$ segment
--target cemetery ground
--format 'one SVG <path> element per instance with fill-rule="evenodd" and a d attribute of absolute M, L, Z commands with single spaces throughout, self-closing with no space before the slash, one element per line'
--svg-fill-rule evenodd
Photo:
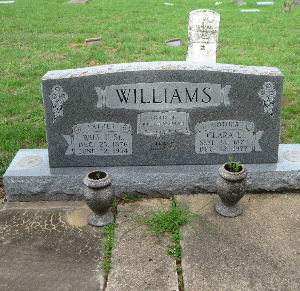
<path fill-rule="evenodd" d="M 215 291 L 234 290 L 248 291 L 253 290 L 284 290 L 295 291 L 300 289 L 300 252 L 299 221 L 300 194 L 272 194 L 264 193 L 255 195 L 247 195 L 240 201 L 245 210 L 241 216 L 234 218 L 225 218 L 216 213 L 214 206 L 219 198 L 215 195 L 209 194 L 175 196 L 176 203 L 181 202 L 190 203 L 190 214 L 201 210 L 190 218 L 190 222 L 180 227 L 180 246 L 182 254 L 174 257 L 169 251 L 175 247 L 174 241 L 170 241 L 170 235 L 160 236 L 159 232 L 169 227 L 170 223 L 152 228 L 152 233 L 140 220 L 144 217 L 146 221 L 156 221 L 148 214 L 165 215 L 164 207 L 170 204 L 169 199 L 126 199 L 115 205 L 116 219 L 115 231 L 101 229 L 87 225 L 87 216 L 91 212 L 83 201 L 34 202 L 13 202 L 0 204 L 0 218 L 1 240 L 0 289 L 17 291 L 46 290 L 76 291 L 95 290 L 117 291 L 142 290 Z M 108 240 L 114 241 L 112 251 L 107 245 Z M 181 215 L 175 219 L 182 218 L 187 216 Z M 107 277 L 105 271 L 110 269 Z M 104 269 L 103 264 L 106 258 Z"/>
<path fill-rule="evenodd" d="M 300 88 L 299 43 L 299 7 L 294 6 L 290 13 L 283 13 L 283 1 L 277 1 L 274 6 L 260 6 L 260 13 L 248 13 L 240 12 L 241 7 L 228 0 L 216 6 L 215 1 L 192 1 L 174 0 L 172 5 L 165 5 L 164 1 L 152 0 L 154 1 L 93 0 L 86 4 L 69 4 L 64 0 L 26 0 L 20 0 L 10 4 L 2 4 L 0 12 L 2 25 L 0 26 L 1 38 L 0 52 L 1 56 L 0 85 L 1 98 L 0 117 L 0 175 L 2 176 L 19 148 L 46 148 L 44 112 L 40 86 L 42 77 L 47 71 L 125 62 L 158 61 L 185 61 L 187 48 L 187 29 L 189 12 L 196 9 L 211 9 L 221 14 L 217 62 L 255 66 L 269 66 L 278 67 L 285 75 L 283 101 L 281 143 L 300 143 L 300 117 L 298 113 L 300 108 L 299 92 Z M 165 45 L 165 41 L 172 38 L 180 38 L 184 42 L 182 47 L 170 47 Z M 86 38 L 101 37 L 103 42 L 99 45 L 83 45 Z M 248 1 L 242 8 L 257 8 L 255 1 Z"/>
<path fill-rule="evenodd" d="M 242 201 L 244 212 L 240 217 L 230 219 L 219 216 L 213 208 L 218 198 L 213 194 L 175 196 L 171 199 L 131 199 L 124 197 L 113 207 L 117 222 L 103 229 L 87 226 L 87 217 L 90 212 L 84 202 L 5 202 L 3 188 L 0 182 L 0 220 L 1 240 L 0 289 L 23 290 L 231 290 L 300 290 L 299 235 L 298 236 L 300 194 L 268 194 L 246 195 Z M 1 6 L 1 39 L 0 53 L 2 58 L 0 74 L 1 105 L 0 112 L 0 175 L 2 176 L 17 150 L 21 148 L 46 148 L 45 121 L 40 86 L 41 78 L 47 71 L 125 62 L 186 60 L 188 12 L 202 8 L 211 9 L 221 14 L 221 21 L 217 62 L 224 63 L 278 67 L 285 76 L 283 100 L 281 143 L 299 143 L 299 45 L 298 40 L 300 7 L 293 7 L 290 13 L 283 13 L 283 0 L 274 6 L 260 7 L 260 13 L 244 13 L 233 2 L 193 1 L 174 0 L 171 5 L 158 1 L 123 1 L 93 0 L 86 4 L 71 4 L 61 0 L 51 1 L 15 0 L 17 2 Z M 165 46 L 165 39 L 178 38 L 183 39 L 183 46 L 177 48 Z M 84 45 L 84 39 L 101 36 L 102 42 L 96 45 Z M 191 209 L 181 212 L 177 206 L 182 202 L 187 202 Z M 257 8 L 255 2 L 249 2 L 241 8 Z M 171 212 L 166 213 L 160 205 L 171 205 Z M 160 224 L 153 226 L 152 214 Z M 152 226 L 152 234 L 147 231 L 145 224 Z M 201 208 L 198 216 L 192 214 Z"/>

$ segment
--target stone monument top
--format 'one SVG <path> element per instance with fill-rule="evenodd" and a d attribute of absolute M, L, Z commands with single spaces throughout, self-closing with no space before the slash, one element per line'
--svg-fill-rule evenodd
<path fill-rule="evenodd" d="M 48 148 L 50 167 L 142 165 L 207 164 L 224 163 L 230 154 L 244 163 L 277 162 L 280 125 L 283 76 L 278 69 L 267 67 L 254 67 L 220 64 L 207 64 L 184 62 L 149 62 L 121 64 L 48 72 L 43 78 L 43 93 L 46 116 Z"/>

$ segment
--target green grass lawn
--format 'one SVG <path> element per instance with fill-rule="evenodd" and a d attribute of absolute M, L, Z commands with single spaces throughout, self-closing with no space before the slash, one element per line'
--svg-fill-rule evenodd
<path fill-rule="evenodd" d="M 291 13 L 283 13 L 283 0 L 277 1 L 275 6 L 257 6 L 254 0 L 246 0 L 248 4 L 243 6 L 236 5 L 230 0 L 224 1 L 219 5 L 215 5 L 215 0 L 94 0 L 86 4 L 69 4 L 64 0 L 17 0 L 12 4 L 0 4 L 0 95 L 1 99 L 0 114 L 0 175 L 1 177 L 19 148 L 46 148 L 46 139 L 44 115 L 41 91 L 41 78 L 47 71 L 123 62 L 185 60 L 187 49 L 187 29 L 189 12 L 196 9 L 211 9 L 221 14 L 218 53 L 218 62 L 259 66 L 277 66 L 285 76 L 283 103 L 281 143 L 300 143 L 300 43 L 300 7 L 293 6 Z M 90 37 L 102 37 L 103 43 L 99 46 L 89 46 L 75 45 Z M 171 38 L 181 38 L 184 46 L 175 48 L 166 46 L 164 41 Z M 260 13 L 240 12 L 240 8 L 260 8 Z M 164 5 L 164 2 L 171 2 L 175 5 Z"/>

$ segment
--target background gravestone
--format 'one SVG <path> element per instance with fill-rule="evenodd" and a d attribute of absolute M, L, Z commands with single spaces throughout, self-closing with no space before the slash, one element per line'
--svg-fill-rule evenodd
<path fill-rule="evenodd" d="M 245 163 L 260 163 L 277 162 L 280 125 L 283 76 L 277 68 L 253 67 L 219 64 L 209 64 L 181 62 L 150 62 L 110 65 L 70 70 L 48 72 L 43 78 L 43 94 L 46 113 L 47 133 L 50 167 L 141 165 L 209 164 L 226 162 L 229 154 Z"/>
<path fill-rule="evenodd" d="M 246 1 L 242 0 L 233 0 L 233 2 L 239 5 L 243 5 L 247 4 Z"/>
<path fill-rule="evenodd" d="M 188 37 L 188 46 L 187 61 L 196 62 L 216 63 L 216 59 L 218 39 L 220 16 L 219 14 L 213 11 L 204 9 L 198 9 L 190 12 L 189 16 Z"/>
<path fill-rule="evenodd" d="M 260 9 L 242 9 L 239 11 L 244 12 L 260 12 Z"/>
<path fill-rule="evenodd" d="M 256 2 L 257 5 L 261 5 L 272 6 L 276 4 L 272 1 L 264 1 L 260 2 Z"/>

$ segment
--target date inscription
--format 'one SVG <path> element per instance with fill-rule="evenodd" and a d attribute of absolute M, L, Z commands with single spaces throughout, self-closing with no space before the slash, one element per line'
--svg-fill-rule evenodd
<path fill-rule="evenodd" d="M 110 122 L 95 122 L 93 123 L 87 123 L 74 125 L 72 128 L 72 135 L 63 135 L 65 139 L 68 143 L 68 147 L 66 151 L 65 155 L 93 155 L 98 156 L 121 155 L 132 155 L 132 138 L 131 125 L 129 124 Z"/>
<path fill-rule="evenodd" d="M 254 132 L 254 122 L 231 120 L 218 120 L 216 121 L 212 121 L 197 123 L 195 127 L 195 150 L 197 154 L 217 153 L 219 154 L 242 153 L 249 153 L 253 151 L 262 151 L 262 150 L 259 144 L 259 141 L 263 134 L 263 131 Z"/>

